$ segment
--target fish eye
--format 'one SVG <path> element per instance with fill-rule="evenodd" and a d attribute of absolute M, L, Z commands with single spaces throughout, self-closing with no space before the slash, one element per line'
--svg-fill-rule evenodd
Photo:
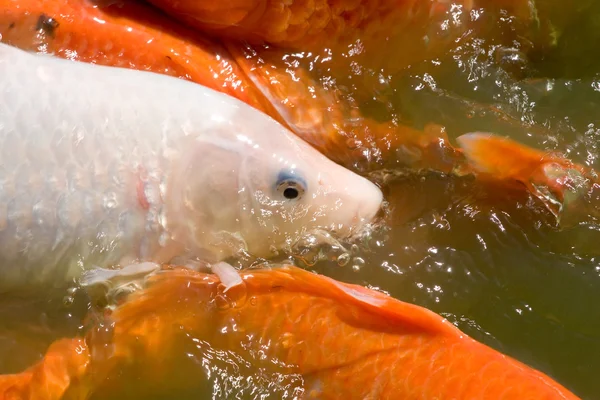
<path fill-rule="evenodd" d="M 276 190 L 284 199 L 289 200 L 299 200 L 304 194 L 306 190 L 306 185 L 305 180 L 301 177 L 294 171 L 285 170 L 280 172 L 277 181 L 276 186 Z"/>

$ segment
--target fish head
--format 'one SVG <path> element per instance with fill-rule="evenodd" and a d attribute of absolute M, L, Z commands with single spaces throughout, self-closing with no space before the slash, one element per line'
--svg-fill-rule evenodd
<path fill-rule="evenodd" d="M 247 110 L 244 118 L 236 117 L 224 122 L 214 134 L 196 137 L 182 170 L 175 177 L 180 183 L 173 186 L 179 189 L 179 200 L 173 203 L 179 222 L 179 240 L 186 241 L 192 249 L 209 251 L 214 262 L 231 256 L 241 247 L 252 256 L 268 258 L 314 231 L 325 231 L 340 239 L 352 236 L 374 221 L 382 205 L 383 197 L 381 190 L 372 182 L 333 162 L 274 120 L 255 110 Z"/>
<path fill-rule="evenodd" d="M 383 197 L 381 190 L 372 182 L 333 162 L 299 138 L 289 132 L 280 130 L 272 133 L 271 138 L 258 146 L 255 153 L 247 152 L 240 167 L 240 192 L 246 194 L 241 199 L 242 225 L 246 243 L 253 254 L 263 255 L 291 244 L 308 234 L 318 231 L 327 231 L 339 238 L 346 238 L 358 233 L 367 225 L 373 222 L 382 205 Z"/>

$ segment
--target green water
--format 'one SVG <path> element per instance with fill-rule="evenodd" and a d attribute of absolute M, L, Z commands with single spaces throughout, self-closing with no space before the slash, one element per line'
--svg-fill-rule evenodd
<path fill-rule="evenodd" d="M 381 242 L 360 254 L 366 263 L 359 268 L 322 262 L 313 269 L 337 279 L 380 289 L 399 299 L 424 306 L 447 317 L 468 335 L 531 366 L 545 372 L 584 399 L 600 399 L 600 225 L 591 217 L 566 229 L 556 230 L 540 203 L 522 193 L 511 193 L 462 178 L 431 174 L 401 176 L 384 189 L 393 206 L 394 224 L 374 238 Z M 536 32 L 514 32 L 515 22 L 501 15 L 487 16 L 485 34 L 476 29 L 465 35 L 443 55 L 389 75 L 385 87 L 356 89 L 361 98 L 370 99 L 364 107 L 376 117 L 391 114 L 416 126 L 432 121 L 445 125 L 451 137 L 478 130 L 506 135 L 537 148 L 567 152 L 573 160 L 599 169 L 600 120 L 600 3 L 578 2 L 576 7 L 560 1 L 538 2 L 540 23 Z M 0 332 L 1 371 L 17 371 L 41 356 L 52 338 L 77 332 L 86 304 L 83 298 L 67 309 L 59 302 L 27 304 L 15 303 L 0 310 L 3 323 Z M 163 392 L 131 375 L 131 392 L 120 393 L 119 398 L 169 399 L 216 398 L 281 398 L 301 383 L 291 378 L 271 377 L 270 384 L 244 378 L 244 368 L 227 368 L 232 359 L 213 354 L 211 367 L 202 366 L 209 352 L 182 336 L 182 348 L 189 356 L 182 369 L 212 370 L 210 380 L 187 392 Z M 530 38 L 537 37 L 538 45 L 529 46 Z"/>

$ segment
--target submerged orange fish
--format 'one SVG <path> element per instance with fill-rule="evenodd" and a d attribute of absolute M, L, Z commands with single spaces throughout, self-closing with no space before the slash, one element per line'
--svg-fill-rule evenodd
<path fill-rule="evenodd" d="M 86 338 L 64 339 L 52 345 L 43 360 L 23 373 L 0 377 L 0 399 L 67 399 L 86 399 L 106 387 L 119 385 L 119 369 L 134 362 L 144 377 L 167 387 L 171 380 L 170 371 L 178 376 L 178 386 L 196 383 L 203 369 L 181 371 L 176 368 L 178 355 L 185 358 L 185 352 L 173 351 L 181 337 L 193 338 L 194 343 L 204 343 L 218 352 L 233 352 L 240 363 L 249 363 L 253 372 L 264 374 L 300 374 L 303 380 L 302 399 L 538 399 L 578 399 L 575 395 L 549 377 L 468 337 L 442 317 L 423 308 L 396 300 L 381 293 L 355 285 L 347 284 L 294 267 L 274 268 L 241 272 L 244 283 L 226 292 L 216 276 L 178 268 L 166 271 L 151 278 L 149 287 L 134 294 L 109 317 L 105 324 L 90 331 Z"/>

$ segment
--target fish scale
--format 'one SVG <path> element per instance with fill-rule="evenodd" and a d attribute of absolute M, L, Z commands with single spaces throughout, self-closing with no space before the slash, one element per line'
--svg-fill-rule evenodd
<path fill-rule="evenodd" d="M 84 269 L 82 262 L 104 265 L 117 264 L 123 256 L 138 256 L 142 234 L 157 234 L 158 224 L 146 224 L 147 213 L 139 206 L 135 191 L 136 167 L 143 166 L 147 171 L 165 164 L 165 159 L 151 165 L 148 160 L 161 160 L 160 152 L 171 139 L 164 137 L 166 132 L 174 132 L 172 119 L 157 107 L 148 107 L 145 97 L 157 97 L 156 88 L 145 90 L 131 79 L 129 87 L 115 88 L 115 96 L 126 93 L 127 102 L 119 102 L 123 107 L 112 107 L 110 98 L 98 102 L 98 96 L 106 92 L 101 87 L 115 82 L 87 82 L 66 93 L 60 82 L 77 83 L 77 79 L 68 79 L 59 68 L 27 65 L 26 59 L 16 59 L 17 65 L 4 59 L 0 63 L 2 102 L 0 106 L 0 138 L 3 151 L 0 197 L 0 257 L 3 276 L 0 289 L 5 289 L 13 283 L 25 280 L 29 282 L 44 281 L 57 273 L 51 267 L 63 269 L 56 277 L 58 283 Z M 37 85 L 17 86 L 23 82 L 20 73 L 37 81 Z M 152 125 L 149 114 L 163 115 L 153 120 L 165 121 L 164 125 Z M 127 125 L 128 131 L 124 133 L 121 121 L 125 120 L 134 122 Z M 85 75 L 85 70 L 75 66 L 74 71 Z M 180 113 L 180 120 L 190 120 Z M 9 267 L 19 262 L 19 269 Z M 170 88 L 158 86 L 166 92 Z M 40 268 L 40 262 L 49 268 Z"/>

